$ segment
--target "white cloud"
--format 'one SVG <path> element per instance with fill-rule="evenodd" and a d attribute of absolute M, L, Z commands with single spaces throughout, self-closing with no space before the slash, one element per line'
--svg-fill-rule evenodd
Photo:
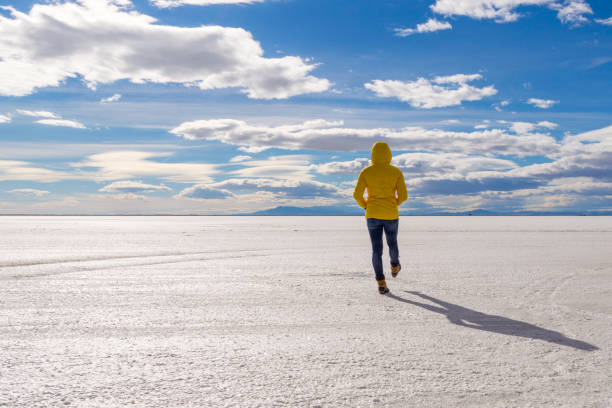
<path fill-rule="evenodd" d="M 444 196 L 440 195 L 427 195 L 423 201 L 435 211 L 444 211 L 453 212 L 457 211 L 466 212 L 475 210 L 482 207 L 482 198 L 478 196 L 468 196 L 448 195 Z"/>
<path fill-rule="evenodd" d="M 266 1 L 264 0 L 149 0 L 152 4 L 160 8 L 169 8 L 181 6 L 185 5 L 204 6 L 226 4 L 249 4 Z"/>
<path fill-rule="evenodd" d="M 270 126 L 252 125 L 244 121 L 231 119 L 215 119 L 185 122 L 169 132 L 190 140 L 215 140 L 223 143 L 261 150 L 272 148 L 291 150 L 303 149 L 325 151 L 369 151 L 374 142 L 383 141 L 389 143 L 393 150 L 425 150 L 438 152 L 476 154 L 512 154 L 521 156 L 554 154 L 559 147 L 555 139 L 544 133 L 536 133 L 518 136 L 501 129 L 491 129 L 469 132 L 460 132 L 437 129 L 427 129 L 420 127 L 407 127 L 399 129 L 381 128 L 351 128 L 342 126 L 342 122 L 310 121 L 297 125 Z"/>
<path fill-rule="evenodd" d="M 597 57 L 593 59 L 592 59 L 590 63 L 588 63 L 585 67 L 586 69 L 590 69 L 598 67 L 602 65 L 604 65 L 612 61 L 612 57 Z"/>
<path fill-rule="evenodd" d="M 505 107 L 509 105 L 511 101 L 509 100 L 504 100 L 500 102 L 492 105 L 496 111 L 500 112 L 502 111 L 502 107 Z"/>
<path fill-rule="evenodd" d="M 612 172 L 609 165 L 612 160 L 612 126 L 574 136 L 567 136 L 560 144 L 557 153 L 550 155 L 550 162 L 520 166 L 512 160 L 500 159 L 486 156 L 485 152 L 475 155 L 423 152 L 398 154 L 394 158 L 392 162 L 403 170 L 407 180 L 407 184 L 413 198 L 426 197 L 444 201 L 454 197 L 469 196 L 476 197 L 489 208 L 500 206 L 505 212 L 509 209 L 534 209 L 538 206 L 554 207 L 572 205 L 588 196 L 596 197 L 585 202 L 592 208 L 599 200 L 606 205 L 611 205 L 612 201 L 604 198 L 612 196 Z M 352 161 L 319 164 L 313 169 L 326 174 L 358 174 L 361 168 L 358 164 L 368 164 L 364 159 L 356 159 Z M 561 200 L 566 200 L 566 204 L 562 204 Z M 543 126 L 539 123 L 533 126 Z"/>
<path fill-rule="evenodd" d="M 536 127 L 533 123 L 525 122 L 512 122 L 510 129 L 514 132 L 518 134 L 527 134 L 533 131 Z"/>
<path fill-rule="evenodd" d="M 399 28 L 394 30 L 397 36 L 404 37 L 409 36 L 416 33 L 422 33 L 433 32 L 437 31 L 442 30 L 452 29 L 452 25 L 448 22 L 444 21 L 440 21 L 433 18 L 431 18 L 425 23 L 418 24 L 416 28 Z"/>
<path fill-rule="evenodd" d="M 252 157 L 247 155 L 239 155 L 233 157 L 228 161 L 233 162 L 240 162 L 252 159 Z"/>
<path fill-rule="evenodd" d="M 522 122 L 518 121 L 516 122 L 498 121 L 500 122 L 509 125 L 512 131 L 518 134 L 528 134 L 537 128 L 553 129 L 559 126 L 555 123 L 547 121 L 541 121 L 537 123 L 526 122 Z"/>
<path fill-rule="evenodd" d="M 566 178 L 557 178 L 553 179 L 547 184 L 536 189 L 522 189 L 513 191 L 506 194 L 514 197 L 527 196 L 545 193 L 552 194 L 579 193 L 585 195 L 604 195 L 612 193 L 612 182 L 599 182 L 587 177 L 568 177 Z"/>
<path fill-rule="evenodd" d="M 565 137 L 558 152 L 551 156 L 554 160 L 547 163 L 532 164 L 514 169 L 508 172 L 505 177 L 518 180 L 524 180 L 536 183 L 536 185 L 543 184 L 555 179 L 585 177 L 602 182 L 612 182 L 612 174 L 609 164 L 612 160 L 612 126 L 605 128 L 572 136 Z M 498 177 L 494 174 L 483 174 L 482 177 Z"/>
<path fill-rule="evenodd" d="M 534 6 L 546 6 L 558 12 L 558 17 L 562 22 L 573 24 L 588 21 L 584 15 L 593 13 L 589 5 L 583 0 L 473 0 L 438 0 L 430 7 L 434 12 L 446 16 L 465 16 L 476 19 L 492 19 L 499 23 L 513 22 L 519 19 L 522 15 L 516 11 L 519 7 Z"/>
<path fill-rule="evenodd" d="M 48 111 L 36 111 L 20 109 L 17 109 L 16 112 L 21 115 L 25 116 L 36 117 L 54 119 L 59 118 L 59 116 L 52 112 Z"/>
<path fill-rule="evenodd" d="M 410 103 L 412 107 L 429 109 L 434 108 L 460 105 L 464 101 L 477 101 L 489 96 L 495 95 L 497 91 L 493 86 L 489 86 L 482 88 L 478 88 L 467 83 L 469 82 L 481 79 L 483 75 L 477 74 L 468 75 L 458 74 L 457 75 L 437 77 L 432 80 L 424 78 L 419 78 L 415 81 L 409 82 L 404 82 L 396 80 L 374 80 L 363 85 L 368 89 L 374 92 L 380 97 L 390 97 L 399 99 L 401 101 Z"/>
<path fill-rule="evenodd" d="M 177 196 L 203 199 L 220 199 L 258 192 L 264 192 L 273 194 L 278 198 L 301 198 L 328 197 L 340 194 L 341 190 L 336 186 L 329 184 L 311 180 L 290 180 L 263 178 L 238 178 L 236 179 L 230 179 L 215 183 L 205 184 L 200 184 L 187 188 L 180 192 Z"/>
<path fill-rule="evenodd" d="M 437 152 L 400 153 L 395 155 L 393 161 L 407 176 L 407 182 L 410 190 L 417 195 L 439 197 L 477 194 L 482 198 L 484 194 L 493 195 L 497 193 L 539 188 L 552 185 L 557 179 L 568 178 L 590 180 L 594 183 L 612 183 L 612 174 L 608 166 L 612 159 L 612 127 L 567 137 L 547 154 L 552 162 L 534 164 L 521 167 L 512 160 L 501 159 L 490 157 L 490 151 L 481 150 L 475 154 Z M 356 174 L 369 163 L 365 157 L 343 162 L 323 163 L 309 166 L 311 170 L 325 175 Z M 554 122 L 542 121 L 537 123 L 521 122 L 504 122 L 518 132 L 523 132 L 514 136 L 517 140 L 547 138 L 544 134 L 527 133 L 527 129 L 533 131 L 538 128 L 554 128 Z M 234 191 L 228 185 L 216 184 L 217 189 L 222 187 Z M 525 156 L 541 155 L 534 149 Z M 398 150 L 394 144 L 397 140 L 389 140 L 394 151 Z M 604 194 L 600 191 L 588 190 L 593 194 Z M 519 206 L 527 204 L 522 202 L 515 204 Z M 480 143 L 472 139 L 473 144 Z M 577 187 L 568 187 L 577 191 Z"/>
<path fill-rule="evenodd" d="M 13 159 L 68 159 L 72 159 L 89 155 L 101 152 L 134 150 L 165 151 L 163 152 L 193 148 L 189 146 L 165 143 L 166 144 L 147 143 L 143 144 L 135 143 L 73 143 L 66 141 L 60 141 L 60 139 L 55 139 L 55 141 L 21 142 L 2 142 L 2 154 Z"/>
<path fill-rule="evenodd" d="M 211 175 L 217 172 L 215 164 L 187 163 L 158 162 L 150 159 L 170 156 L 171 153 L 134 151 L 114 151 L 92 155 L 82 162 L 72 163 L 71 166 L 79 169 L 96 168 L 96 172 L 83 172 L 80 176 L 99 181 L 129 179 L 144 177 L 157 177 L 169 181 L 185 183 L 209 182 Z"/>
<path fill-rule="evenodd" d="M 81 78 L 88 87 L 95 89 L 97 85 L 126 80 L 136 83 L 178 83 L 203 89 L 239 88 L 251 98 L 273 99 L 308 93 L 326 91 L 330 86 L 330 81 L 308 75 L 317 65 L 299 57 L 265 58 L 260 44 L 245 29 L 216 26 L 184 27 L 157 24 L 155 18 L 130 9 L 131 2 L 123 1 L 101 0 L 82 0 L 78 2 L 55 2 L 48 4 L 35 4 L 27 14 L 5 6 L 12 16 L 0 15 L 0 95 L 11 96 L 27 95 L 42 87 L 58 86 L 67 78 Z"/>
<path fill-rule="evenodd" d="M 361 158 L 348 161 L 336 162 L 331 162 L 319 164 L 312 165 L 312 169 L 321 174 L 329 175 L 334 174 L 357 174 L 364 168 L 370 164 L 370 160 L 366 158 Z"/>
<path fill-rule="evenodd" d="M 164 185 L 165 184 L 157 185 L 147 184 L 140 181 L 119 181 L 108 184 L 97 191 L 103 192 L 114 193 L 148 193 L 164 191 L 171 191 L 172 189 Z"/>
<path fill-rule="evenodd" d="M 542 109 L 547 109 L 553 106 L 554 105 L 559 103 L 559 101 L 555 100 L 547 100 L 535 98 L 530 98 L 527 102 L 527 103 L 535 106 Z"/>
<path fill-rule="evenodd" d="M 606 19 L 595 19 L 596 22 L 603 25 L 612 25 L 612 17 L 610 17 Z"/>
<path fill-rule="evenodd" d="M 42 120 L 38 120 L 35 122 L 41 124 L 45 125 L 63 127 L 68 127 L 81 129 L 85 129 L 87 127 L 81 123 L 76 121 L 61 119 L 40 119 Z"/>
<path fill-rule="evenodd" d="M 425 177 L 458 174 L 466 175 L 472 172 L 481 171 L 505 171 L 519 167 L 513 162 L 509 160 L 478 156 L 470 156 L 461 154 L 443 153 L 403 153 L 393 157 L 392 164 L 400 168 L 404 174 L 408 175 L 411 179 L 416 176 Z M 364 158 L 341 162 L 332 162 L 315 165 L 312 167 L 318 172 L 324 174 L 358 174 L 365 166 L 369 165 L 370 161 Z"/>
<path fill-rule="evenodd" d="M 231 174 L 240 177 L 245 177 L 268 178 L 290 180 L 305 180 L 313 177 L 309 174 L 310 166 L 310 157 L 302 155 L 289 155 L 285 156 L 274 156 L 268 157 L 264 160 L 254 160 L 241 163 L 243 168 L 229 172 Z"/>
<path fill-rule="evenodd" d="M 586 207 L 598 211 L 599 203 L 603 204 L 603 210 L 608 210 L 604 205 L 612 203 L 612 183 L 597 181 L 587 177 L 555 178 L 542 185 L 534 188 L 522 188 L 510 191 L 489 191 L 481 194 L 485 205 L 489 206 L 493 205 L 504 206 L 513 205 L 516 209 L 529 211 L 556 210 L 563 207 L 584 203 Z"/>
<path fill-rule="evenodd" d="M 556 3 L 550 4 L 550 8 L 558 11 L 558 18 L 564 23 L 575 25 L 587 22 L 589 20 L 583 15 L 588 14 L 593 14 L 593 12 L 589 5 L 583 0 L 566 0 L 564 4 Z"/>
<path fill-rule="evenodd" d="M 120 100 L 122 95 L 117 93 L 109 97 L 101 99 L 100 102 L 103 103 L 110 103 L 115 102 Z"/>
<path fill-rule="evenodd" d="M 576 135 L 568 135 L 546 154 L 550 161 L 520 166 L 512 160 L 491 157 L 491 151 L 479 146 L 485 141 L 488 148 L 509 138 L 517 143 L 524 139 L 529 144 L 549 137 L 544 134 L 511 135 L 498 129 L 482 138 L 484 132 L 451 132 L 420 136 L 427 141 L 436 140 L 430 147 L 441 148 L 437 151 L 402 153 L 393 138 L 384 138 L 396 153 L 392 162 L 403 170 L 414 204 L 453 210 L 481 207 L 506 211 L 526 209 L 535 210 L 582 205 L 592 209 L 612 207 L 612 130 L 612 126 Z M 184 190 L 173 198 L 151 196 L 145 197 L 118 187 L 119 194 L 100 194 L 46 201 L 32 200 L 28 203 L 0 203 L 5 213 L 23 213 L 76 212 L 101 213 L 118 212 L 146 213 L 157 212 L 192 213 L 242 213 L 283 205 L 323 205 L 345 200 L 347 189 L 352 189 L 354 181 L 347 185 L 338 186 L 309 179 L 308 171 L 328 175 L 355 175 L 368 163 L 366 151 L 353 160 L 311 165 L 312 158 L 302 155 L 272 157 L 268 161 L 278 161 L 280 166 L 295 167 L 295 178 L 283 178 L 281 171 L 274 177 L 242 177 L 216 182 L 201 180 L 195 182 L 199 189 Z M 40 169 L 28 162 L 0 160 L 0 180 L 29 180 L 43 181 L 75 179 L 100 181 L 104 171 L 91 171 L 84 160 L 71 173 Z M 86 160 L 103 169 L 99 162 L 126 163 L 105 172 L 123 176 L 129 170 L 152 177 L 166 177 L 170 174 L 201 174 L 201 170 L 155 167 L 168 162 L 168 153 L 149 157 L 130 154 Z M 253 170 L 255 175 L 268 159 L 231 164 Z M 552 122 L 542 121 L 535 123 L 524 122 L 538 128 L 554 128 Z M 454 148 L 468 146 L 469 154 L 459 151 L 451 153 L 443 149 L 444 145 Z M 525 146 L 527 156 L 538 156 L 542 151 Z M 199 197 L 209 199 L 203 207 L 192 199 Z M 225 190 L 222 198 L 211 198 L 220 190 Z M 315 131 L 327 130 L 319 121 Z M 304 125 L 286 126 L 296 131 Z M 514 126 L 514 122 L 503 122 L 504 127 Z M 160 187 L 155 183 L 138 187 Z M 429 150 L 421 145 L 417 150 Z M 129 185 L 116 183 L 116 187 Z"/>
<path fill-rule="evenodd" d="M 118 200 L 147 200 L 147 197 L 140 195 L 132 193 L 127 193 L 123 194 L 112 194 L 108 197 Z"/>
<path fill-rule="evenodd" d="M 483 79 L 481 74 L 454 74 L 456 75 L 444 76 L 438 76 L 434 78 L 433 82 L 440 84 L 464 84 L 471 81 Z"/>
<path fill-rule="evenodd" d="M 536 5 L 549 5 L 553 0 L 464 0 L 460 1 L 454 0 L 437 0 L 435 4 L 430 7 L 436 13 L 448 16 L 454 16 L 458 15 L 465 16 L 477 19 L 493 19 L 499 22 L 507 22 L 516 21 L 521 15 L 515 11 L 519 6 Z"/>
<path fill-rule="evenodd" d="M 447 120 L 444 120 L 440 122 L 441 124 L 454 125 L 461 124 L 461 121 L 456 119 L 451 119 Z"/>
<path fill-rule="evenodd" d="M 36 167 L 32 164 L 24 161 L 4 160 L 0 160 L 0 181 L 25 181 L 27 180 L 41 182 L 52 182 L 67 179 L 73 179 L 78 178 L 71 174 L 63 171 L 52 170 Z"/>
<path fill-rule="evenodd" d="M 221 200 L 230 197 L 234 196 L 229 190 L 221 189 L 202 184 L 198 184 L 184 189 L 178 194 L 174 197 L 180 198 L 180 197 L 196 199 L 213 200 Z"/>
<path fill-rule="evenodd" d="M 62 119 L 61 116 L 49 111 L 38 110 L 36 111 L 31 110 L 17 109 L 16 111 L 19 115 L 40 118 L 45 118 L 36 121 L 36 123 L 52 126 L 69 127 L 83 129 L 87 128 L 83 124 L 77 121 L 69 120 Z M 1 59 L 0 64 L 2 64 Z"/>
<path fill-rule="evenodd" d="M 558 126 L 558 124 L 548 121 L 541 121 L 537 123 L 537 126 L 546 128 L 551 129 L 557 128 Z"/>
<path fill-rule="evenodd" d="M 0 123 L 10 123 L 12 119 L 10 114 L 0 114 Z"/>
<path fill-rule="evenodd" d="M 403 172 L 411 175 L 432 176 L 455 174 L 459 174 L 466 175 L 474 172 L 493 171 L 505 171 L 517 168 L 519 166 L 510 160 L 479 156 L 470 156 L 461 154 L 441 153 L 436 154 L 430 153 L 404 153 L 393 158 L 393 163 L 400 168 Z"/>
<path fill-rule="evenodd" d="M 9 193 L 18 194 L 33 195 L 37 197 L 40 197 L 44 195 L 49 194 L 49 191 L 44 190 L 34 189 L 22 188 L 24 189 L 13 189 L 8 191 Z"/>
<path fill-rule="evenodd" d="M 434 193 L 439 194 L 471 194 L 486 191 L 513 191 L 529 189 L 538 189 L 543 186 L 547 186 L 559 179 L 590 180 L 597 183 L 612 183 L 612 173 L 608 164 L 612 161 L 612 126 L 574 136 L 565 137 L 557 154 L 550 156 L 553 160 L 549 162 L 521 166 L 510 166 L 503 170 L 504 162 L 499 163 L 500 168 L 484 169 L 476 168 L 467 173 L 448 171 L 409 180 L 408 184 L 422 194 Z M 576 192 L 585 191 L 575 185 L 571 189 Z M 610 192 L 590 191 L 591 194 L 607 194 Z"/>

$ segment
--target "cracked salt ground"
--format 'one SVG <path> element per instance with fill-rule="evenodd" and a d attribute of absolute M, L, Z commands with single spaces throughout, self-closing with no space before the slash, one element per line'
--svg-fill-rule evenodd
<path fill-rule="evenodd" d="M 391 296 L 379 296 L 371 270 L 368 238 L 363 217 L 1 217 L 0 232 L 0 407 L 70 406 L 90 407 L 159 406 L 312 406 L 330 407 L 407 406 L 437 407 L 460 406 L 505 407 L 509 406 L 606 407 L 612 406 L 612 253 L 612 217 L 404 217 L 399 221 L 402 271 L 397 279 L 388 278 Z"/>

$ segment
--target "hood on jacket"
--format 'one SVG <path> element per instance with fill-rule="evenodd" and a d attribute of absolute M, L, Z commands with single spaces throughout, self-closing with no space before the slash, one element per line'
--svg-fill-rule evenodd
<path fill-rule="evenodd" d="M 372 164 L 390 164 L 392 158 L 392 154 L 390 149 L 387 143 L 383 142 L 376 142 L 373 146 L 371 152 L 371 158 Z"/>

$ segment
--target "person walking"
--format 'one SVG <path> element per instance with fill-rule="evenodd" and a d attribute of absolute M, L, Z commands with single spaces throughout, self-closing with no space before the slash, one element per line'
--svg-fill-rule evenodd
<path fill-rule="evenodd" d="M 373 145 L 371 152 L 371 165 L 361 171 L 353 195 L 359 206 L 365 209 L 365 214 L 369 234 L 372 246 L 372 262 L 380 294 L 385 294 L 389 292 L 383 271 L 382 255 L 383 251 L 383 230 L 389 249 L 392 276 L 395 278 L 401 269 L 397 239 L 399 220 L 398 206 L 407 199 L 407 191 L 404 178 L 401 170 L 391 164 L 392 154 L 388 144 L 383 142 L 378 142 Z M 367 199 L 364 199 L 363 194 L 367 188 Z"/>

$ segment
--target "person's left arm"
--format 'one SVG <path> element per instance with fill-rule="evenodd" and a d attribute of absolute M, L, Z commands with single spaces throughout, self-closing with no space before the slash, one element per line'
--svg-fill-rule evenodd
<path fill-rule="evenodd" d="M 397 204 L 398 206 L 402 204 L 403 202 L 407 200 L 408 195 L 404 177 L 402 172 L 400 171 L 399 170 L 399 175 L 396 187 L 397 195 Z"/>

